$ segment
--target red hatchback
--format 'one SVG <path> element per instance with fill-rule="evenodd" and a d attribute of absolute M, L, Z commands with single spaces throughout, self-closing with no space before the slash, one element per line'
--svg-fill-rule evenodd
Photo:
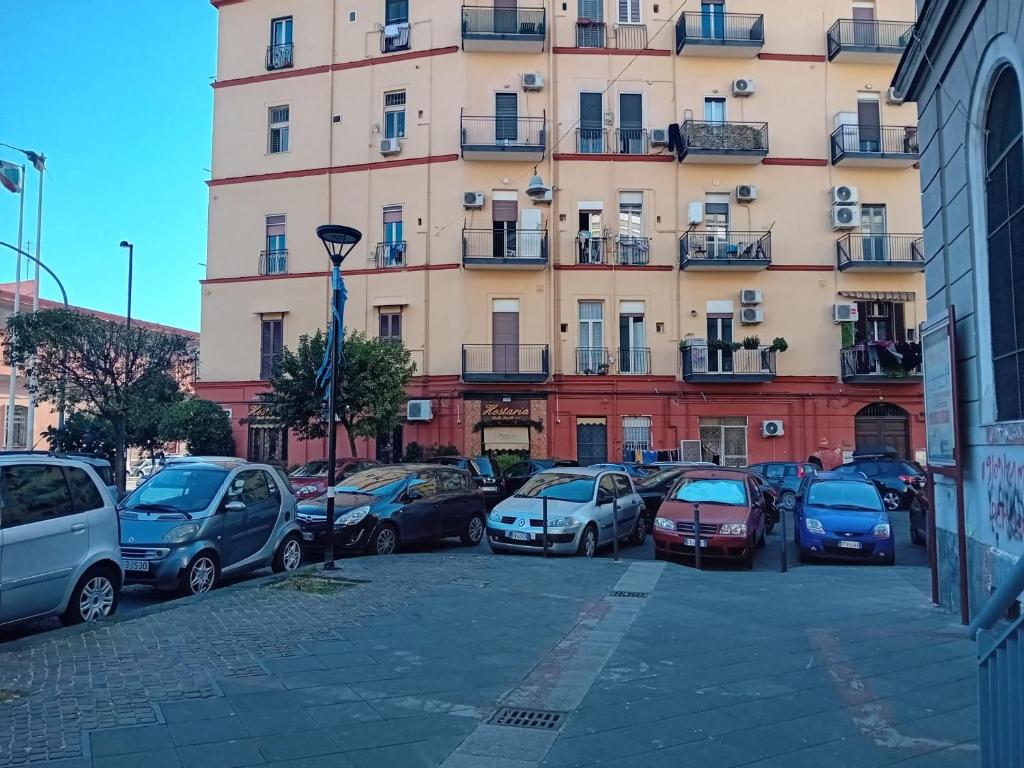
<path fill-rule="evenodd" d="M 655 518 L 653 530 L 656 558 L 663 560 L 671 556 L 694 555 L 698 537 L 694 529 L 694 508 L 699 505 L 700 528 L 699 535 L 702 557 L 739 561 L 746 568 L 752 568 L 756 548 L 763 547 L 765 542 L 766 504 L 763 491 L 746 471 L 726 469 L 695 469 L 683 473 L 666 496 Z"/>
<path fill-rule="evenodd" d="M 321 496 L 327 492 L 327 473 L 328 463 L 326 459 L 309 461 L 291 473 L 289 479 L 293 491 L 298 501 L 303 501 Z M 338 481 L 351 474 L 378 465 L 377 461 L 366 459 L 342 458 L 335 461 L 336 472 L 335 476 Z"/>

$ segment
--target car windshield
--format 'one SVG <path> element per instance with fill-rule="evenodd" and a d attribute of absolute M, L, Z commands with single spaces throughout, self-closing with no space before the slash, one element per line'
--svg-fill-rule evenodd
<path fill-rule="evenodd" d="M 838 481 L 825 481 L 812 484 L 807 495 L 806 504 L 818 507 L 837 509 L 845 509 L 877 512 L 882 510 L 882 505 L 877 491 L 874 486 L 868 483 L 837 480 Z"/>
<path fill-rule="evenodd" d="M 298 478 L 322 476 L 326 475 L 328 463 L 324 460 L 308 462 L 291 473 L 290 477 Z"/>
<path fill-rule="evenodd" d="M 530 479 L 515 496 L 533 498 L 548 498 L 553 500 L 573 502 L 588 502 L 593 498 L 595 483 L 595 477 L 590 475 L 581 475 L 562 473 L 551 473 L 543 472 Z"/>
<path fill-rule="evenodd" d="M 747 496 L 744 482 L 740 480 L 709 478 L 684 478 L 673 494 L 673 498 L 680 501 L 690 502 L 711 503 L 732 506 L 745 506 L 747 502 Z"/>
<path fill-rule="evenodd" d="M 678 477 L 685 469 L 668 469 L 660 471 L 648 476 L 639 478 L 634 481 L 634 484 L 638 490 L 648 490 L 653 488 L 657 488 Z"/>
<path fill-rule="evenodd" d="M 494 465 L 490 459 L 481 457 L 472 460 L 476 466 L 480 475 L 491 477 L 495 477 L 498 475 Z"/>
<path fill-rule="evenodd" d="M 391 468 L 372 468 L 348 476 L 336 487 L 339 493 L 351 493 L 384 497 L 392 496 L 404 487 L 410 474 L 409 469 Z"/>
<path fill-rule="evenodd" d="M 155 511 L 165 511 L 187 513 L 199 512 L 207 508 L 212 502 L 228 473 L 227 470 L 210 468 L 197 469 L 186 465 L 179 467 L 169 467 L 158 473 L 138 488 L 122 502 L 121 509 L 146 511 L 151 508 Z"/>

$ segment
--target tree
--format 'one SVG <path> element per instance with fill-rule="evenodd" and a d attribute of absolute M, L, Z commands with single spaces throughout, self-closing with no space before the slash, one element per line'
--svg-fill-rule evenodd
<path fill-rule="evenodd" d="M 159 407 L 153 398 L 162 396 L 168 376 L 187 358 L 194 356 L 192 340 L 177 334 L 157 332 L 138 326 L 128 329 L 123 324 L 64 309 L 50 309 L 31 313 L 19 313 L 9 317 L 4 337 L 9 363 L 26 369 L 30 388 L 38 400 L 108 420 L 113 428 L 115 447 L 114 467 L 119 491 L 125 490 L 125 450 L 128 440 L 128 419 L 135 409 Z"/>
<path fill-rule="evenodd" d="M 406 398 L 406 387 L 416 368 L 409 352 L 401 343 L 369 337 L 360 332 L 349 332 L 343 344 L 343 361 L 338 368 L 338 404 L 337 421 L 346 431 L 352 456 L 356 454 L 355 437 L 374 437 L 393 430 L 399 424 L 399 415 Z M 286 348 L 270 379 L 271 390 L 260 397 L 268 413 L 304 439 L 321 439 L 327 436 L 326 399 L 318 387 L 316 373 L 322 362 L 326 346 L 326 335 L 319 330 L 312 335 L 302 335 L 294 352 Z"/>
<path fill-rule="evenodd" d="M 230 418 L 224 409 L 216 403 L 198 398 L 188 398 L 174 404 L 167 408 L 160 422 L 159 431 L 162 441 L 186 441 L 189 453 L 195 455 L 220 456 L 229 456 L 234 454 L 234 443 Z"/>
<path fill-rule="evenodd" d="M 116 442 L 112 425 L 106 420 L 91 414 L 79 412 L 68 415 L 63 431 L 54 426 L 49 427 L 43 434 L 53 452 L 75 452 L 99 455 L 113 463 L 116 451 Z"/>

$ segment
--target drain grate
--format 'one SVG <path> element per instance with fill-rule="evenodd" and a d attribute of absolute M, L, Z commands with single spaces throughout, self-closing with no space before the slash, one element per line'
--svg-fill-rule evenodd
<path fill-rule="evenodd" d="M 609 597 L 634 598 L 638 598 L 645 599 L 649 597 L 650 592 L 630 591 L 623 591 L 617 590 L 609 593 Z"/>
<path fill-rule="evenodd" d="M 564 722 L 564 713 L 544 710 L 503 707 L 496 711 L 494 715 L 488 720 L 489 724 L 546 730 L 558 730 Z"/>

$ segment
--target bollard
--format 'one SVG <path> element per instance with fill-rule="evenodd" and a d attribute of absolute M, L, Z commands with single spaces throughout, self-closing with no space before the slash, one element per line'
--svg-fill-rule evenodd
<path fill-rule="evenodd" d="M 701 571 L 701 544 L 700 521 L 700 503 L 694 503 L 694 532 L 695 554 L 695 568 Z"/>
<path fill-rule="evenodd" d="M 781 526 L 780 535 L 780 572 L 784 573 L 788 572 L 788 548 L 787 516 L 787 511 L 783 509 L 778 512 Z"/>
<path fill-rule="evenodd" d="M 617 520 L 618 516 L 618 501 L 617 497 L 613 499 L 613 519 L 612 523 L 613 531 L 613 552 L 615 561 L 619 561 L 619 544 Z"/>
<path fill-rule="evenodd" d="M 548 538 L 548 499 L 546 496 L 542 498 L 542 521 L 543 525 L 542 538 L 543 557 L 548 557 L 548 549 L 549 545 Z"/>

